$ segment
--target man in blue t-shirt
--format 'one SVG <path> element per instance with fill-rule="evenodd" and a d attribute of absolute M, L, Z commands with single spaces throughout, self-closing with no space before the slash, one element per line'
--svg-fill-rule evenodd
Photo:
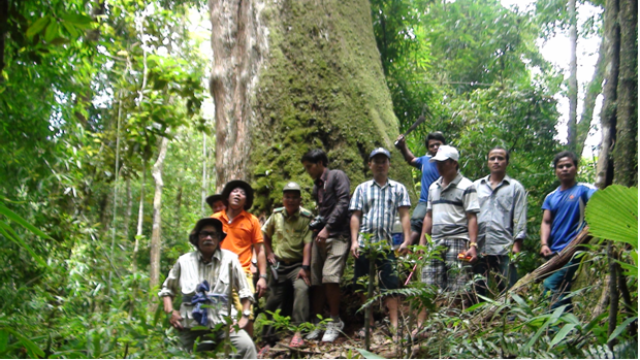
<path fill-rule="evenodd" d="M 562 185 L 546 196 L 543 205 L 543 220 L 541 226 L 541 254 L 546 258 L 551 258 L 561 251 L 572 241 L 585 225 L 584 213 L 587 202 L 596 190 L 594 186 L 588 184 L 576 182 L 578 162 L 577 156 L 573 153 L 568 151 L 563 151 L 556 155 L 553 162 L 556 175 Z M 569 293 L 574 276 L 579 264 L 579 260 L 574 257 L 563 267 L 544 280 L 545 293 L 552 295 L 552 310 L 563 305 L 567 305 L 565 311 L 572 311 L 571 299 L 564 297 Z"/>
<path fill-rule="evenodd" d="M 423 220 L 427 212 L 427 203 L 430 185 L 440 177 L 435 162 L 428 161 L 437 153 L 438 149 L 441 145 L 446 145 L 446 140 L 441 132 L 437 131 L 428 134 L 424 141 L 428 151 L 427 155 L 420 157 L 415 157 L 407 147 L 404 135 L 399 135 L 397 139 L 397 143 L 396 147 L 400 150 L 408 164 L 421 170 L 422 174 L 421 181 L 421 192 L 419 202 L 414 211 L 411 218 L 411 236 L 412 244 L 418 244 L 419 238 L 423 225 Z"/>

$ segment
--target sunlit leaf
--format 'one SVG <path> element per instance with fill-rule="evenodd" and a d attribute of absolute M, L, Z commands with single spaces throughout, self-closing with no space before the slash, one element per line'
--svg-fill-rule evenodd
<path fill-rule="evenodd" d="M 634 187 L 629 188 L 618 185 L 611 185 L 603 190 L 595 192 L 587 204 L 585 217 L 589 227 L 590 233 L 597 237 L 614 241 L 627 243 L 633 245 L 637 250 L 638 244 L 638 189 Z"/>

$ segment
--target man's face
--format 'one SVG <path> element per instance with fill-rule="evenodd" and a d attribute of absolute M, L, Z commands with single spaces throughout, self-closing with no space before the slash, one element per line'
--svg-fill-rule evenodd
<path fill-rule="evenodd" d="M 444 144 L 439 140 L 432 139 L 428 140 L 427 147 L 428 152 L 431 156 L 435 156 L 437 152 L 439 147 Z"/>
<path fill-rule="evenodd" d="M 456 168 L 457 162 L 451 159 L 448 159 L 444 161 L 436 161 L 436 164 L 438 171 L 441 176 L 445 177 L 455 172 L 456 172 Z"/>
<path fill-rule="evenodd" d="M 207 225 L 202 228 L 198 234 L 198 249 L 204 253 L 212 253 L 218 248 L 220 241 L 220 233 L 213 225 Z"/>
<path fill-rule="evenodd" d="M 491 173 L 502 173 L 506 172 L 506 168 L 508 164 L 506 157 L 506 151 L 501 149 L 495 149 L 491 150 L 488 156 L 488 165 Z"/>
<path fill-rule="evenodd" d="M 221 200 L 217 200 L 219 201 L 215 201 L 212 205 L 212 209 L 214 213 L 218 212 L 223 211 L 226 209 L 225 203 Z"/>
<path fill-rule="evenodd" d="M 557 162 L 555 170 L 556 175 L 560 181 L 574 181 L 577 173 L 577 168 L 569 157 L 563 157 Z"/>
<path fill-rule="evenodd" d="M 233 189 L 230 194 L 228 200 L 229 206 L 234 209 L 243 208 L 246 202 L 246 194 L 244 189 L 239 187 L 234 189 Z"/>
<path fill-rule="evenodd" d="M 324 167 L 320 164 L 322 163 L 314 163 L 307 161 L 303 161 L 302 163 L 304 167 L 306 172 L 310 175 L 311 178 L 315 180 L 319 178 L 322 174 Z"/>
<path fill-rule="evenodd" d="M 386 176 L 389 170 L 390 164 L 389 158 L 384 155 L 380 154 L 373 157 L 369 162 L 369 166 L 374 176 L 379 176 L 381 175 Z"/>
<path fill-rule="evenodd" d="M 283 204 L 288 214 L 292 214 L 299 210 L 301 201 L 301 194 L 297 191 L 287 191 L 283 193 Z"/>

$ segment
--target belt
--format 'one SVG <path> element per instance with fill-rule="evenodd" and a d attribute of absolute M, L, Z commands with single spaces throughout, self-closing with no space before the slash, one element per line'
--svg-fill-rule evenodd
<path fill-rule="evenodd" d="M 276 257 L 276 261 L 284 265 L 289 266 L 297 264 L 302 263 L 302 260 L 285 260 L 277 258 Z"/>
<path fill-rule="evenodd" d="M 208 298 L 211 299 L 215 299 L 221 302 L 226 303 L 226 298 L 221 296 L 218 294 L 208 294 Z M 182 303 L 192 304 L 192 300 L 195 295 L 184 295 L 183 293 L 182 298 Z"/>

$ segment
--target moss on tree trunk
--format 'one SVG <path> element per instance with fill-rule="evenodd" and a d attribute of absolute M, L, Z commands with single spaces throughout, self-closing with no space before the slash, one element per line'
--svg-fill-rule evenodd
<path fill-rule="evenodd" d="M 398 121 L 393 112 L 391 98 L 384 77 L 374 37 L 368 1 L 286 1 L 268 2 L 261 8 L 255 4 L 248 6 L 262 9 L 254 21 L 268 29 L 267 46 L 262 46 L 262 66 L 258 69 L 256 85 L 247 98 L 251 110 L 243 115 L 252 119 L 233 119 L 251 124 L 249 160 L 244 169 L 244 177 L 251 180 L 259 193 L 253 207 L 257 210 L 266 210 L 281 199 L 281 190 L 287 180 L 298 181 L 304 188 L 304 197 L 308 204 L 312 182 L 304 172 L 299 158 L 311 148 L 324 148 L 330 159 L 329 167 L 344 170 L 350 177 L 352 190 L 360 183 L 370 178 L 366 160 L 370 151 L 378 146 L 384 146 L 393 153 L 390 177 L 412 188 L 411 170 L 398 152 L 393 150 L 393 142 L 398 133 Z M 218 178 L 228 170 L 218 158 L 217 166 Z M 216 107 L 225 104 L 216 100 Z M 221 150 L 217 141 L 216 151 Z"/>

